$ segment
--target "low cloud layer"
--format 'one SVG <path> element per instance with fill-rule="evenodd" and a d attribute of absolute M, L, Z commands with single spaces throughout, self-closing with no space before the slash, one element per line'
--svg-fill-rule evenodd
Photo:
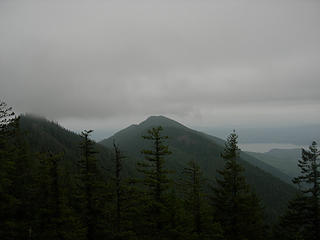
<path fill-rule="evenodd" d="M 87 1 L 25 1 L 5 0 L 0 2 L 0 96 L 19 112 L 30 112 L 80 127 L 90 122 L 99 128 L 125 125 L 133 121 L 138 121 L 149 115 L 160 114 L 170 116 L 190 125 L 259 125 L 317 123 L 320 116 L 320 2 L 315 0 L 239 1 Z"/>

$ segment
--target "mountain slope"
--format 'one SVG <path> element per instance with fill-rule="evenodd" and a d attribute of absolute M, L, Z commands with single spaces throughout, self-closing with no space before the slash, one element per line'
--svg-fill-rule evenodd
<path fill-rule="evenodd" d="M 148 147 L 149 142 L 144 140 L 140 137 L 145 134 L 150 127 L 161 125 L 164 129 L 163 135 L 169 135 L 168 143 L 173 154 L 168 158 L 167 165 L 171 170 L 175 170 L 177 176 L 189 160 L 194 159 L 199 163 L 205 175 L 212 183 L 216 175 L 216 170 L 220 169 L 224 166 L 224 162 L 220 155 L 223 150 L 223 140 L 192 130 L 170 119 L 160 116 L 152 116 L 138 125 L 132 125 L 125 129 L 120 131 L 113 136 L 100 142 L 104 146 L 108 147 L 112 146 L 114 138 L 116 141 L 129 158 L 130 163 L 133 167 L 138 160 L 142 160 L 141 150 Z M 254 165 L 266 166 L 275 171 L 275 169 L 249 155 L 242 153 L 240 161 L 246 170 L 245 174 L 248 182 L 256 191 L 258 195 L 262 198 L 266 206 L 266 209 L 270 218 L 275 218 L 286 205 L 288 200 L 293 196 L 295 189 L 291 186 L 285 183 L 278 178 L 262 170 Z M 277 172 L 281 175 L 286 176 L 280 172 Z"/>
<path fill-rule="evenodd" d="M 64 163 L 70 165 L 77 162 L 80 157 L 80 143 L 82 140 L 81 136 L 62 127 L 56 123 L 47 120 L 43 118 L 30 115 L 21 115 L 20 118 L 20 125 L 21 129 L 25 132 L 26 136 L 26 140 L 31 149 L 36 152 L 49 152 L 57 153 L 64 152 Z M 95 147 L 97 151 L 96 157 L 98 161 L 102 166 L 106 167 L 110 166 L 111 151 L 105 147 L 97 143 Z"/>
<path fill-rule="evenodd" d="M 285 171 L 284 171 L 280 168 L 278 168 L 277 164 L 273 164 L 272 159 L 273 161 L 273 157 L 270 153 L 270 155 L 266 155 L 258 153 L 252 152 L 245 152 L 241 151 L 241 155 L 242 159 L 270 174 L 274 176 L 287 183 L 292 184 L 292 176 Z M 198 132 L 212 141 L 224 147 L 225 141 L 219 138 L 218 138 L 204 133 Z"/>
<path fill-rule="evenodd" d="M 138 125 L 133 125 L 117 133 L 111 138 L 105 140 L 100 144 L 96 144 L 97 153 L 96 157 L 103 166 L 110 169 L 112 166 L 112 153 L 110 149 L 114 138 L 128 157 L 124 163 L 124 169 L 127 174 L 132 175 L 136 174 L 136 161 L 142 158 L 140 150 L 148 147 L 148 143 L 140 137 L 151 127 L 161 124 L 164 128 L 164 134 L 171 136 L 168 142 L 173 153 L 168 160 L 168 167 L 176 172 L 175 176 L 178 177 L 186 163 L 192 159 L 198 161 L 208 179 L 212 184 L 216 174 L 216 170 L 222 168 L 224 163 L 220 156 L 223 146 L 224 141 L 220 139 L 195 131 L 184 126 L 172 120 L 162 117 L 152 117 Z M 81 136 L 61 127 L 56 123 L 41 118 L 29 116 L 21 116 L 20 126 L 27 134 L 27 141 L 33 151 L 40 151 L 65 152 L 65 164 L 73 165 L 79 159 L 80 155 L 79 143 L 81 142 Z M 241 156 L 242 163 L 246 170 L 246 174 L 248 182 L 256 191 L 265 203 L 269 218 L 274 219 L 284 207 L 293 194 L 295 189 L 255 166 L 262 163 L 253 157 L 248 157 L 244 152 Z M 270 172 L 275 172 L 272 168 Z"/>
<path fill-rule="evenodd" d="M 289 176 L 291 179 L 299 174 L 299 169 L 297 165 L 298 161 L 301 157 L 301 149 L 273 149 L 268 152 L 264 153 L 262 153 L 248 152 L 248 154 L 274 167 L 278 169 Z"/>

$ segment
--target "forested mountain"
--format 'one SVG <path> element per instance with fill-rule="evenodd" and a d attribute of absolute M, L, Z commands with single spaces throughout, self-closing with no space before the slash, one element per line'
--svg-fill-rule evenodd
<path fill-rule="evenodd" d="M 136 162 L 142 158 L 141 149 L 148 147 L 147 144 L 141 137 L 150 127 L 161 125 L 164 129 L 164 134 L 169 136 L 168 143 L 173 154 L 168 157 L 167 166 L 175 172 L 174 177 L 179 178 L 182 170 L 190 160 L 195 160 L 203 170 L 204 175 L 212 184 L 216 175 L 216 170 L 222 168 L 224 163 L 220 155 L 224 146 L 224 140 L 193 130 L 173 120 L 160 116 L 153 116 L 137 125 L 132 125 L 127 128 L 120 131 L 113 136 L 96 144 L 97 153 L 97 157 L 107 174 L 112 167 L 111 158 L 114 139 L 122 151 L 127 157 L 125 164 L 124 171 L 132 176 L 136 174 Z M 241 162 L 246 169 L 245 174 L 247 178 L 248 182 L 262 199 L 265 204 L 270 219 L 274 219 L 283 208 L 296 190 L 282 181 L 290 181 L 287 176 L 269 165 L 245 153 L 241 153 Z M 40 151 L 65 152 L 66 163 L 77 161 L 80 155 L 79 143 L 82 137 L 58 125 L 57 123 L 51 122 L 42 118 L 29 115 L 21 116 L 20 123 L 22 129 L 26 132 L 27 142 L 34 151 Z"/>
<path fill-rule="evenodd" d="M 191 129 L 175 121 L 162 116 L 153 116 L 136 125 L 132 125 L 100 143 L 93 142 L 90 138 L 92 130 L 85 130 L 80 134 L 69 131 L 58 124 L 39 117 L 23 115 L 3 126 L 1 144 L 1 168 L 3 213 L 0 218 L 5 220 L 0 226 L 0 236 L 14 236 L 18 239 L 29 237 L 36 239 L 56 239 L 60 237 L 67 239 L 150 239 L 220 239 L 234 240 L 234 236 L 249 239 L 271 239 L 271 225 L 276 224 L 279 216 L 285 212 L 288 203 L 297 194 L 298 190 L 288 183 L 289 177 L 270 165 L 244 152 L 239 151 L 236 131 L 231 133 L 226 141 Z M 281 224 L 287 220 L 288 209 L 286 215 L 282 215 Z M 277 227 L 275 234 L 280 234 Z"/>
<path fill-rule="evenodd" d="M 150 127 L 161 125 L 164 130 L 164 134 L 169 136 L 168 143 L 173 154 L 168 157 L 167 167 L 172 170 L 178 175 L 186 164 L 191 160 L 195 160 L 203 170 L 204 176 L 212 182 L 216 176 L 216 170 L 220 169 L 224 166 L 224 162 L 220 155 L 223 150 L 224 141 L 218 138 L 210 136 L 186 127 L 175 121 L 162 116 L 153 116 L 137 125 L 132 125 L 127 128 L 120 131 L 113 136 L 100 142 L 103 146 L 112 147 L 114 139 L 119 145 L 119 146 L 128 157 L 128 164 L 134 166 L 138 160 L 143 158 L 139 150 L 148 147 L 141 137 L 145 134 Z M 274 168 L 242 152 L 240 161 L 245 169 L 245 175 L 248 182 L 262 199 L 270 218 L 274 219 L 285 207 L 287 202 L 293 195 L 295 191 L 293 187 L 267 172 L 260 169 L 257 165 L 277 174 L 285 180 L 289 181 L 287 176 Z"/>

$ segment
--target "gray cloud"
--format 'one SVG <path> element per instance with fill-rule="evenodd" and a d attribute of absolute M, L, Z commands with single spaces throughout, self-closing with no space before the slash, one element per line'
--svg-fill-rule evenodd
<path fill-rule="evenodd" d="M 77 1 L 8 1 L 0 1 L 0 96 L 21 112 L 32 112 L 71 124 L 76 122 L 82 126 L 87 120 L 100 127 L 115 124 L 125 124 L 152 114 L 165 114 L 192 125 L 257 124 L 313 123 L 318 121 L 320 114 L 320 43 L 320 2 L 315 0 L 231 1 Z"/>

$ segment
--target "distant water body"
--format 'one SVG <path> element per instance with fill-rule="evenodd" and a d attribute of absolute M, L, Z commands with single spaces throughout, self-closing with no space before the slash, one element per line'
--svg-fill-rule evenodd
<path fill-rule="evenodd" d="M 277 143 L 250 143 L 246 144 L 239 144 L 239 146 L 242 151 L 246 151 L 264 153 L 269 151 L 272 149 L 295 149 L 308 148 L 308 146 L 298 145 L 291 144 Z"/>

